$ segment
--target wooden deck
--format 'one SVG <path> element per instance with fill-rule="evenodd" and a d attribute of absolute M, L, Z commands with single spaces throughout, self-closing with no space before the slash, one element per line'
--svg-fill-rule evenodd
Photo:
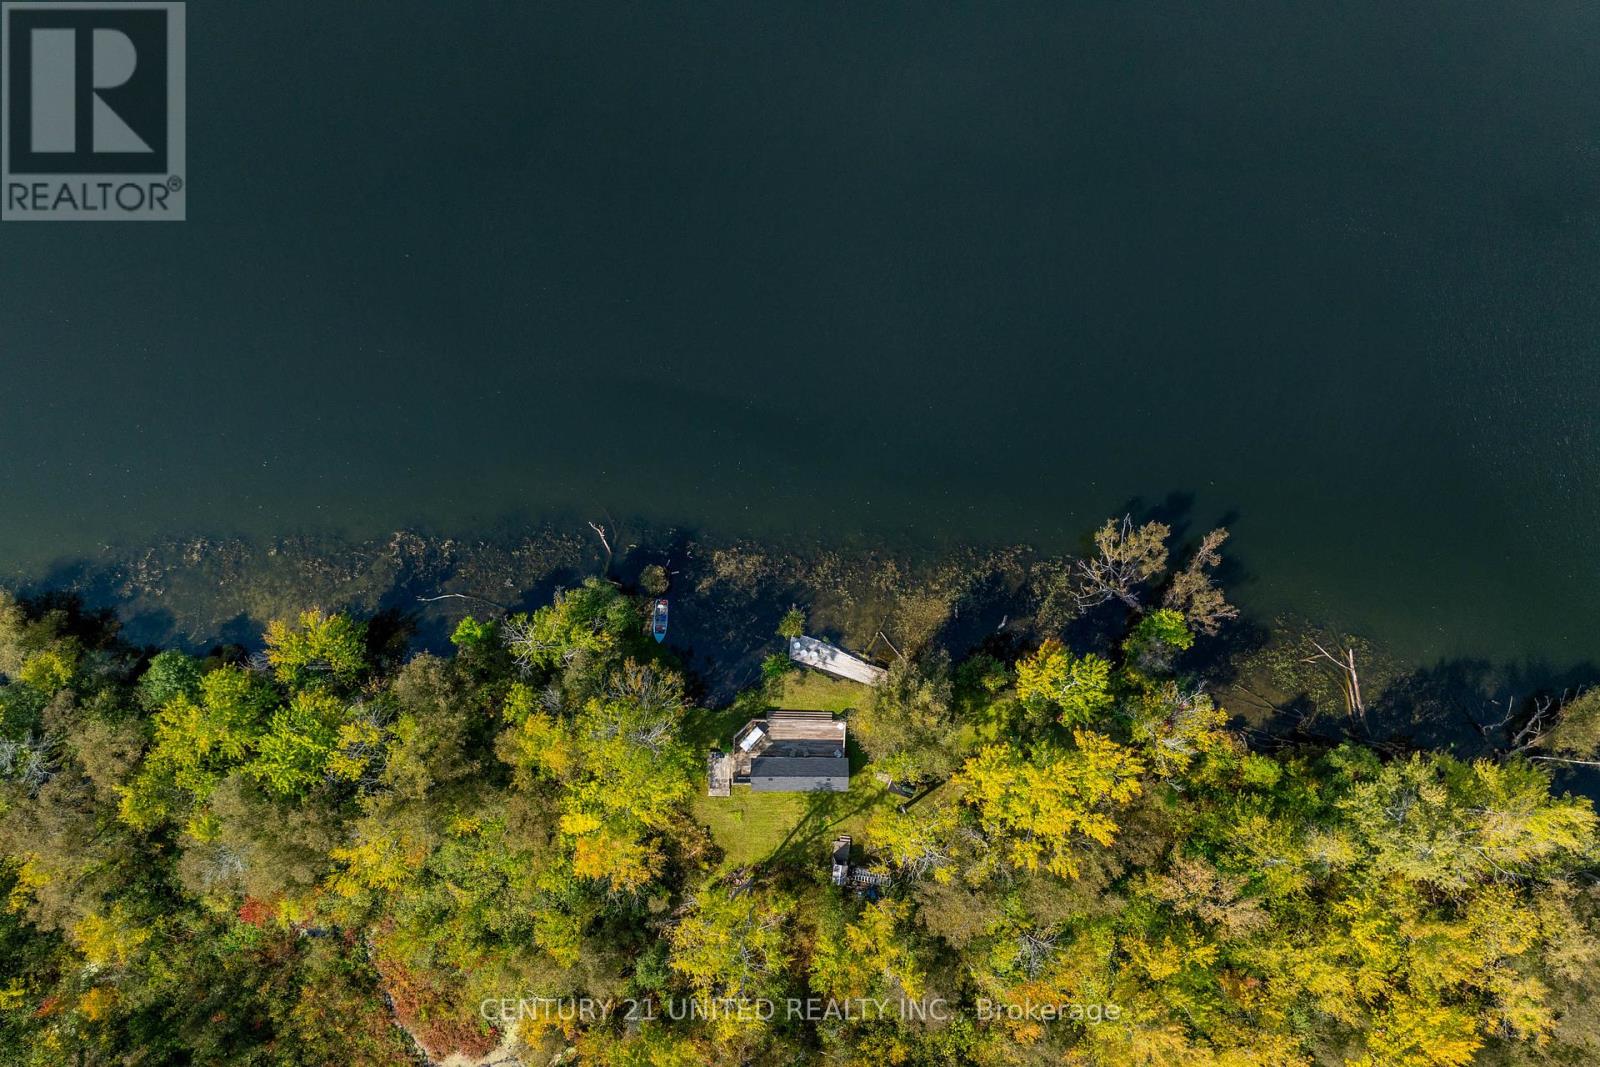
<path fill-rule="evenodd" d="M 767 725 L 768 732 L 774 742 L 800 740 L 831 741 L 842 745 L 846 737 L 846 723 L 829 712 L 821 711 L 801 711 L 775 710 L 768 716 Z"/>
<path fill-rule="evenodd" d="M 866 685 L 874 685 L 885 676 L 886 671 L 840 649 L 811 637 L 793 637 L 790 642 L 790 658 L 797 663 Z"/>
<path fill-rule="evenodd" d="M 708 795 L 714 797 L 730 797 L 735 771 L 735 757 L 713 750 L 708 757 Z"/>

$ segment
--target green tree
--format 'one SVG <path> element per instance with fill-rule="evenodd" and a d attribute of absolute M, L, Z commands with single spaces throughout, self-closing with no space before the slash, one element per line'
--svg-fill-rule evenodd
<path fill-rule="evenodd" d="M 785 614 L 779 624 L 777 631 L 778 635 L 787 640 L 802 636 L 805 630 L 806 620 L 804 612 L 797 607 L 791 607 Z"/>
<path fill-rule="evenodd" d="M 135 777 L 121 791 L 120 817 L 136 829 L 150 829 L 170 819 L 186 817 L 195 803 L 204 801 L 226 771 L 244 762 L 253 751 L 272 713 L 277 695 L 253 673 L 226 665 L 203 676 L 197 698 L 180 693 L 154 714 L 154 738 Z"/>
<path fill-rule="evenodd" d="M 749 1001 L 774 997 L 783 989 L 783 972 L 790 959 L 789 925 L 796 905 L 790 897 L 759 889 L 730 891 L 726 886 L 710 882 L 695 893 L 683 917 L 671 928 L 668 936 L 670 969 L 684 979 L 695 993 L 708 1001 L 726 998 Z"/>
<path fill-rule="evenodd" d="M 1076 850 L 1086 841 L 1109 847 L 1117 831 L 1113 810 L 1140 794 L 1143 765 L 1132 751 L 1097 733 L 1075 730 L 1073 748 L 1042 747 L 1031 759 L 1004 745 L 988 745 L 971 758 L 953 781 L 965 803 L 973 808 L 984 831 L 996 841 L 1007 864 L 1022 870 L 1044 869 L 1062 877 L 1076 877 L 1080 871 Z"/>
<path fill-rule="evenodd" d="M 908 937 L 909 904 L 887 899 L 867 905 L 853 922 L 845 922 L 835 917 L 820 930 L 817 947 L 811 961 L 812 986 L 837 1001 L 857 1000 L 870 996 L 901 995 L 910 1000 L 921 999 L 926 977 Z"/>
<path fill-rule="evenodd" d="M 498 631 L 494 622 L 481 622 L 469 615 L 459 622 L 451 637 L 452 645 L 465 650 L 481 650 L 497 641 Z"/>
<path fill-rule="evenodd" d="M 1129 666 L 1143 673 L 1169 670 L 1175 655 L 1192 647 L 1195 638 L 1181 612 L 1163 608 L 1152 611 L 1141 617 L 1125 644 L 1124 648 Z"/>
<path fill-rule="evenodd" d="M 956 713 L 954 688 L 949 656 L 941 650 L 932 650 L 916 659 L 898 659 L 873 691 L 867 706 L 855 715 L 852 726 L 857 740 L 873 759 L 878 769 L 894 778 L 915 781 L 949 774 L 959 762 L 957 743 L 960 724 Z"/>
<path fill-rule="evenodd" d="M 666 568 L 658 564 L 646 566 L 640 575 L 640 587 L 649 597 L 660 597 L 668 591 L 670 580 Z"/>
<path fill-rule="evenodd" d="M 350 710 L 342 699 L 324 692 L 308 691 L 293 694 L 287 704 L 275 710 L 264 733 L 256 740 L 254 757 L 245 765 L 245 773 L 281 797 L 302 794 L 325 779 L 340 738 L 340 729 L 350 721 Z"/>
<path fill-rule="evenodd" d="M 603 657 L 621 654 L 629 648 L 629 637 L 638 638 L 641 623 L 633 605 L 612 586 L 597 579 L 589 579 L 580 587 L 558 593 L 553 603 L 530 614 L 515 614 L 503 625 L 507 645 L 519 667 L 526 672 L 542 671 L 570 664 L 586 655 Z"/>
<path fill-rule="evenodd" d="M 276 619 L 270 622 L 266 631 L 267 658 L 279 681 L 292 688 L 329 685 L 348 686 L 355 682 L 366 668 L 366 623 L 342 613 L 328 615 L 316 608 L 301 613 L 294 624 Z"/>
<path fill-rule="evenodd" d="M 196 698 L 199 694 L 201 673 L 198 661 L 178 650 L 166 650 L 153 657 L 138 684 L 138 695 L 141 706 L 152 711 L 163 707 L 178 697 Z"/>

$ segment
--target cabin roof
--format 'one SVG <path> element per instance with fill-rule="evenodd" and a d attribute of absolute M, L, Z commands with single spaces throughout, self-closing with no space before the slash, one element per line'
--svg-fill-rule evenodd
<path fill-rule="evenodd" d="M 753 791 L 846 791 L 849 786 L 849 763 L 846 757 L 757 757 L 751 761 L 750 782 Z"/>

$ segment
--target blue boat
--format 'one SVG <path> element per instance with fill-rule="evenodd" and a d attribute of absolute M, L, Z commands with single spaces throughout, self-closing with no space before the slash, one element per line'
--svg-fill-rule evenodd
<path fill-rule="evenodd" d="M 653 609 L 651 623 L 651 634 L 658 643 L 664 642 L 667 633 L 669 617 L 668 600 L 664 598 L 660 598 L 655 601 Z"/>

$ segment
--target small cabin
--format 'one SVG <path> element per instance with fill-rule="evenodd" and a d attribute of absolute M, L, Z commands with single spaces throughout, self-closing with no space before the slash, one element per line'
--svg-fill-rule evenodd
<path fill-rule="evenodd" d="M 764 719 L 751 720 L 735 734 L 731 753 L 713 752 L 708 762 L 708 795 L 729 796 L 733 784 L 748 784 L 754 792 L 843 792 L 849 789 L 850 770 L 846 747 L 847 729 L 844 721 L 825 711 L 774 710 Z"/>

